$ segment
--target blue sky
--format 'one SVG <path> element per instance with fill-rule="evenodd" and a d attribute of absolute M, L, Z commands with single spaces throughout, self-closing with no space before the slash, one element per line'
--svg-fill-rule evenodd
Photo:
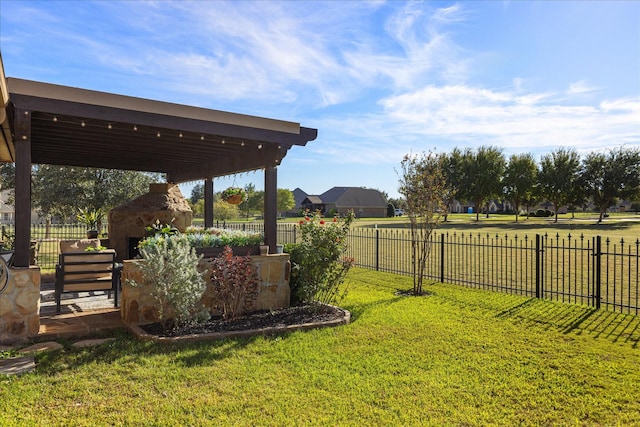
<path fill-rule="evenodd" d="M 614 147 L 640 145 L 640 2 L 590 1 L 483 1 L 473 2 L 329 1 L 325 2 L 165 1 L 30 1 L 0 0 L 0 47 L 7 76 L 293 121 L 318 129 L 318 138 L 303 148 L 293 147 L 278 169 L 278 186 L 318 194 L 334 186 L 361 186 L 377 188 L 397 197 L 399 164 L 405 153 L 492 145 L 502 148 L 505 154 L 532 152 L 537 158 L 560 147 L 572 147 L 581 153 Z M 262 189 L 263 173 L 256 172 L 214 181 L 218 191 L 235 181 L 239 186 L 250 182 Z M 188 184 L 182 191 L 190 195 Z"/>

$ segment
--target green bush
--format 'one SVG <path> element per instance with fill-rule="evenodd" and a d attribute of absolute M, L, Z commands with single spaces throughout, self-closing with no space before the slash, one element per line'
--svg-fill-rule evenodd
<path fill-rule="evenodd" d="M 344 294 L 339 292 L 339 285 L 344 281 L 344 277 L 353 264 L 353 259 L 342 256 L 347 248 L 347 234 L 354 217 L 353 213 L 349 213 L 345 218 L 340 219 L 326 220 L 319 215 L 308 215 L 299 223 L 301 242 L 285 246 L 285 250 L 290 256 L 292 266 L 290 284 L 292 305 L 316 302 L 334 304 L 340 301 Z"/>
<path fill-rule="evenodd" d="M 185 235 L 175 235 L 167 238 L 156 236 L 154 245 L 147 245 L 140 248 L 140 254 L 144 261 L 139 264 L 145 283 L 140 284 L 132 280 L 127 281 L 133 286 L 153 286 L 151 294 L 156 301 L 156 305 L 160 322 L 164 330 L 178 328 L 209 319 L 209 314 L 198 304 L 206 288 L 206 283 L 204 279 L 204 272 L 199 272 L 197 266 L 201 257 L 198 256 Z"/>
<path fill-rule="evenodd" d="M 259 245 L 264 241 L 263 233 L 238 230 L 232 230 L 212 227 L 210 228 L 197 227 L 193 226 L 187 228 L 182 236 L 187 240 L 192 247 L 197 248 L 214 247 L 235 246 L 246 246 Z M 138 245 L 139 250 L 161 244 L 168 239 L 172 239 L 176 234 L 171 234 L 163 232 L 169 226 L 157 226 L 158 232 L 143 240 Z M 177 235 L 181 233 L 176 230 Z"/>

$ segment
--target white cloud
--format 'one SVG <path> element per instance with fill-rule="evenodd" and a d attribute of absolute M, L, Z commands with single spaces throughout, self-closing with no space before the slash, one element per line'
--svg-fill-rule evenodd
<path fill-rule="evenodd" d="M 570 95 L 574 95 L 587 93 L 592 92 L 598 90 L 598 88 L 590 86 L 586 81 L 582 80 L 582 81 L 575 82 L 570 84 L 566 94 Z"/>

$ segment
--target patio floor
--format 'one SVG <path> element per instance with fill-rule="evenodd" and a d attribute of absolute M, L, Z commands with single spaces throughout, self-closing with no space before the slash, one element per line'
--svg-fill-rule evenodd
<path fill-rule="evenodd" d="M 54 339 L 64 337 L 77 337 L 91 334 L 103 330 L 124 327 L 120 314 L 120 309 L 114 307 L 113 298 L 109 299 L 106 293 L 101 291 L 91 292 L 83 292 L 76 294 L 63 294 L 61 312 L 57 315 L 54 294 L 54 276 L 42 274 L 41 287 L 40 325 L 38 340 Z"/>

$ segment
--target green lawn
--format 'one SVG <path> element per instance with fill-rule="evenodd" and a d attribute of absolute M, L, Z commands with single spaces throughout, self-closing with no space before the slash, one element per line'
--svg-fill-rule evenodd
<path fill-rule="evenodd" d="M 464 233 L 499 235 L 519 236 L 540 234 L 559 235 L 564 238 L 569 234 L 575 237 L 582 235 L 589 239 L 594 236 L 599 235 L 604 238 L 608 237 L 616 240 L 623 238 L 629 243 L 634 242 L 640 235 L 640 215 L 632 213 L 620 214 L 613 214 L 601 223 L 597 222 L 597 214 L 585 214 L 579 213 L 573 220 L 569 214 L 559 216 L 559 220 L 556 224 L 552 218 L 533 218 L 520 217 L 516 224 L 514 215 L 492 215 L 488 218 L 481 215 L 479 221 L 475 220 L 475 215 L 461 214 L 449 214 L 448 222 L 438 224 L 437 232 Z M 408 228 L 408 217 L 400 217 L 398 218 L 368 218 L 358 219 L 355 223 L 355 227 L 402 228 Z"/>
<path fill-rule="evenodd" d="M 117 342 L 90 349 L 72 349 L 37 355 L 37 372 L 20 377 L 0 378 L 0 426 L 51 425 L 350 425 L 354 426 L 423 425 L 640 425 L 640 321 L 638 317 L 447 285 L 431 285 L 432 297 L 396 297 L 395 290 L 411 288 L 411 278 L 356 269 L 348 276 L 349 295 L 342 305 L 352 311 L 354 321 L 348 326 L 304 332 L 275 337 L 229 340 L 196 344 L 164 345 L 136 341 L 124 332 L 116 333 Z"/>

